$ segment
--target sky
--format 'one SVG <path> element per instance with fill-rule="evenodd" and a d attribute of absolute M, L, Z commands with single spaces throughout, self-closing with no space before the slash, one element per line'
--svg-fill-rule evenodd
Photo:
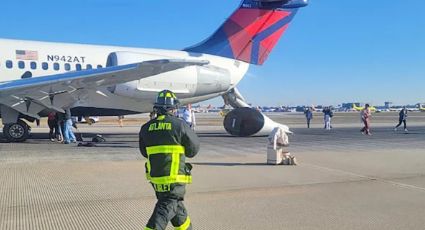
<path fill-rule="evenodd" d="M 367 1 L 321 0 L 310 0 L 310 5 L 300 10 L 290 26 L 263 66 L 253 66 L 237 87 L 248 102 L 254 105 L 337 105 L 344 102 L 360 102 L 380 105 L 387 101 L 397 104 L 413 104 L 425 101 L 425 15 L 422 11 L 425 7 L 425 0 L 386 1 L 382 0 Z M 168 0 L 157 1 L 147 0 L 79 0 L 67 1 L 3 0 L 0 10 L 0 38 L 125 46 L 149 48 L 175 49 L 179 50 L 197 43 L 210 36 L 239 5 L 240 0 L 186 0 L 182 1 Z M 216 99 L 213 103 L 220 104 L 222 100 Z"/>

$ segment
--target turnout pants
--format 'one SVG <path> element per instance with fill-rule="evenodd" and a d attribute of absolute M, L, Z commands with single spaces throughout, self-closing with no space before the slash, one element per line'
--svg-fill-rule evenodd
<path fill-rule="evenodd" d="M 168 223 L 170 222 L 174 226 L 176 230 L 192 230 L 191 222 L 186 209 L 183 203 L 185 190 L 185 185 L 172 186 L 171 191 L 167 192 L 156 192 L 157 200 L 153 213 L 146 226 L 145 230 L 165 230 Z"/>

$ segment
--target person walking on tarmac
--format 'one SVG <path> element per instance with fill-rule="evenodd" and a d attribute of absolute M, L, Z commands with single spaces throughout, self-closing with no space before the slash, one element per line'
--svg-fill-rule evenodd
<path fill-rule="evenodd" d="M 361 116 L 363 124 L 364 122 L 364 126 L 361 130 L 362 134 L 371 135 L 370 128 L 371 112 L 369 107 L 371 106 L 368 104 L 366 104 L 364 109 L 361 112 Z"/>
<path fill-rule="evenodd" d="M 397 129 L 403 122 L 404 126 L 404 131 L 407 133 L 408 132 L 407 127 L 406 120 L 407 122 L 407 115 L 408 117 L 407 112 L 408 112 L 406 107 L 402 107 L 404 108 L 399 112 L 399 123 L 395 126 L 394 131 L 397 131 Z"/>
<path fill-rule="evenodd" d="M 307 128 L 310 128 L 310 124 L 312 119 L 313 119 L 313 107 L 308 107 L 310 108 L 307 108 L 304 112 L 306 118 L 307 124 Z"/>
<path fill-rule="evenodd" d="M 190 184 L 192 180 L 191 175 L 191 171 L 192 167 L 189 163 L 185 163 L 185 157 L 193 158 L 199 150 L 199 140 L 197 136 L 185 122 L 173 115 L 178 108 L 179 102 L 174 93 L 168 90 L 164 90 L 159 93 L 154 106 L 154 110 L 158 116 L 143 125 L 140 131 L 139 138 L 140 149 L 141 153 L 147 160 L 145 165 L 146 169 L 146 177 L 152 185 L 156 195 L 157 201 L 153 213 L 144 230 L 165 230 L 169 221 L 176 229 L 187 230 L 192 230 L 192 224 L 185 207 L 183 203 L 186 184 Z"/>

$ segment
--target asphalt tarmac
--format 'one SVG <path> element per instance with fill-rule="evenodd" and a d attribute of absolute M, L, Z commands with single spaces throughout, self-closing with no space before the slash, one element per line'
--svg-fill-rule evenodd
<path fill-rule="evenodd" d="M 397 114 L 375 114 L 372 125 L 372 136 L 365 136 L 360 133 L 360 124 L 357 113 L 346 113 L 336 114 L 332 131 L 324 130 L 320 114 L 316 114 L 312 129 L 305 128 L 303 114 L 270 114 L 273 119 L 290 125 L 295 134 L 290 137 L 291 145 L 288 150 L 297 157 L 300 164 L 296 166 L 275 166 L 265 165 L 267 137 L 240 138 L 228 136 L 220 125 L 222 119 L 216 114 L 197 114 L 197 132 L 201 140 L 201 152 L 194 158 L 189 160 L 193 165 L 193 184 L 189 185 L 185 202 L 195 229 L 425 229 L 425 113 L 411 113 L 409 117 L 409 132 L 393 132 L 394 125 L 397 121 Z M 154 193 L 144 177 L 144 159 L 139 153 L 137 136 L 140 126 L 146 119 L 144 115 L 126 118 L 123 128 L 118 127 L 115 120 L 101 122 L 92 126 L 80 125 L 79 129 L 85 140 L 90 140 L 93 135 L 100 132 L 107 141 L 94 147 L 79 147 L 75 144 L 66 145 L 47 141 L 47 128 L 33 128 L 33 138 L 24 143 L 0 143 L 0 229 L 142 229 L 151 214 L 155 201 Z"/>

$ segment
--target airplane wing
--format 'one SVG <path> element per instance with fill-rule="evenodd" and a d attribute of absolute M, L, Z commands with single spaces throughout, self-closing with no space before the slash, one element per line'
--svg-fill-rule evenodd
<path fill-rule="evenodd" d="M 206 65 L 209 61 L 195 60 L 173 59 L 161 59 L 132 64 L 110 67 L 99 69 L 71 72 L 55 75 L 45 76 L 6 82 L 0 82 L 0 104 L 22 113 L 31 117 L 38 118 L 38 113 L 45 109 L 51 109 L 59 112 L 63 112 L 62 107 L 67 106 L 76 101 L 69 95 L 75 92 L 94 89 L 103 86 L 109 86 L 140 79 L 194 65 Z M 55 100 L 60 97 L 62 100 Z"/>

